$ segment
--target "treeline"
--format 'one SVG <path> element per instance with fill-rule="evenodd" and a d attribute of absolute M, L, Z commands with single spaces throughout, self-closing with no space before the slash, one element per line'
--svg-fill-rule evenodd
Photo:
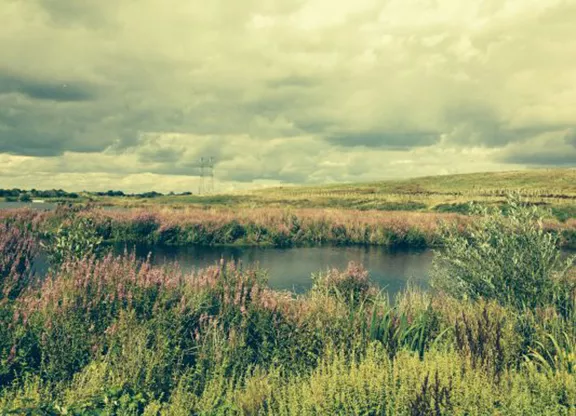
<path fill-rule="evenodd" d="M 28 202 L 36 198 L 61 198 L 76 199 L 80 197 L 79 193 L 73 192 L 67 192 L 61 189 L 41 190 L 32 189 L 28 190 L 15 188 L 11 189 L 0 189 L 0 198 L 4 198 L 8 201 L 19 201 Z M 164 196 L 165 194 L 159 192 L 153 191 L 141 193 L 125 193 L 120 190 L 107 190 L 109 191 L 89 192 L 86 191 L 82 193 L 90 196 L 109 197 L 125 197 L 148 198 L 152 198 Z M 179 195 L 183 196 L 192 195 L 192 192 L 187 192 L 177 193 L 171 192 L 165 195 Z"/>
<path fill-rule="evenodd" d="M 0 197 L 3 197 L 8 200 L 18 200 L 23 201 L 30 200 L 34 198 L 70 198 L 74 199 L 79 197 L 78 193 L 71 192 L 67 192 L 61 189 L 43 190 L 39 190 L 33 189 L 29 190 L 25 190 L 17 188 L 11 189 L 0 189 Z"/>
<path fill-rule="evenodd" d="M 153 191 L 141 193 L 124 193 L 123 191 L 115 190 L 109 190 L 105 192 L 89 192 L 90 195 L 102 196 L 107 197 L 129 197 L 148 198 L 152 198 L 159 197 L 167 195 L 171 196 L 178 195 L 185 196 L 192 195 L 192 192 L 187 192 L 177 193 L 171 192 L 167 194 L 164 194 L 160 192 Z"/>

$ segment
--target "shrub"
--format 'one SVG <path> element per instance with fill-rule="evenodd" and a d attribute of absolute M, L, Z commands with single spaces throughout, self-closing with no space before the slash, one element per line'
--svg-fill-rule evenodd
<path fill-rule="evenodd" d="M 93 222 L 90 218 L 83 217 L 79 217 L 62 224 L 55 233 L 49 240 L 49 242 L 43 245 L 48 254 L 49 261 L 53 267 L 57 267 L 67 260 L 78 260 L 98 254 L 102 251 L 102 245 L 103 239 L 97 232 Z"/>
<path fill-rule="evenodd" d="M 478 219 L 471 224 L 468 235 L 464 235 L 454 228 L 447 228 L 444 240 L 444 250 L 436 252 L 432 271 L 433 285 L 457 297 L 476 299 L 480 298 L 493 299 L 505 305 L 512 305 L 517 308 L 532 308 L 550 303 L 554 296 L 555 290 L 561 285 L 573 260 L 563 261 L 558 246 L 558 237 L 544 229 L 537 207 L 527 207 L 518 197 L 510 196 L 507 215 L 496 209 L 478 208 Z"/>
<path fill-rule="evenodd" d="M 18 197 L 18 201 L 27 203 L 32 201 L 32 199 L 30 195 L 26 193 L 22 194 L 20 194 L 20 196 Z"/>

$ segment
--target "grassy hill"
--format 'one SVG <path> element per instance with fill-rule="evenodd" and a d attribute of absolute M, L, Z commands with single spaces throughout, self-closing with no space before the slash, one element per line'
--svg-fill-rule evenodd
<path fill-rule="evenodd" d="M 453 212 L 466 212 L 468 202 L 474 201 L 492 204 L 502 203 L 507 193 L 520 190 L 530 201 L 539 205 L 551 207 L 557 217 L 563 220 L 576 217 L 576 169 L 548 169 L 505 172 L 465 174 L 423 177 L 401 180 L 392 180 L 367 183 L 335 184 L 316 186 L 288 186 L 225 194 L 205 196 L 190 195 L 184 196 L 165 196 L 153 198 L 100 198 L 99 203 L 133 206 L 161 205 L 173 207 L 193 206 L 198 207 L 270 207 L 293 208 L 327 208 L 342 209 Z"/>
<path fill-rule="evenodd" d="M 351 208 L 389 210 L 417 210 L 460 211 L 464 205 L 471 201 L 480 201 L 490 203 L 500 203 L 508 192 L 519 191 L 534 203 L 556 207 L 564 211 L 575 211 L 576 191 L 576 169 L 548 169 L 507 172 L 463 174 L 455 175 L 435 176 L 357 184 L 339 184 L 323 186 L 304 186 L 276 188 L 251 192 L 252 197 L 268 204 Z"/>
<path fill-rule="evenodd" d="M 394 180 L 355 184 L 338 184 L 322 186 L 307 186 L 275 188 L 253 192 L 261 195 L 273 193 L 277 194 L 320 193 L 399 194 L 454 194 L 488 196 L 503 194 L 512 191 L 520 190 L 525 193 L 536 196 L 565 198 L 564 197 L 576 198 L 576 168 L 568 169 L 547 169 L 501 172 L 462 174 L 421 177 L 402 180 Z"/>

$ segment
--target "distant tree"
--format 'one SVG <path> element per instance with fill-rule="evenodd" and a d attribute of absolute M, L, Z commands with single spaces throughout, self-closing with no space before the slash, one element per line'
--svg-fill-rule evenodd
<path fill-rule="evenodd" d="M 31 202 L 32 198 L 31 198 L 30 194 L 26 193 L 22 193 L 18 198 L 19 201 L 22 202 Z"/>
<path fill-rule="evenodd" d="M 163 196 L 163 194 L 155 191 L 153 191 L 149 192 L 143 193 L 136 195 L 142 198 L 154 198 L 159 196 Z"/>

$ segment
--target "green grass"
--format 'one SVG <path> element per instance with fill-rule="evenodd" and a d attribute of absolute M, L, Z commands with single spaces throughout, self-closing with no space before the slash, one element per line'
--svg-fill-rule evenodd
<path fill-rule="evenodd" d="M 36 281 L 29 265 L 43 236 L 40 220 L 47 214 L 24 212 L 0 218 L 0 415 L 145 415 L 150 416 L 205 415 L 573 415 L 576 411 L 576 270 L 562 266 L 555 239 L 536 219 L 538 210 L 510 200 L 510 212 L 486 212 L 470 237 L 446 234 L 444 254 L 437 254 L 434 285 L 447 290 L 427 293 L 409 287 L 393 301 L 371 283 L 366 269 L 352 262 L 345 270 L 331 269 L 313 276 L 312 290 L 300 296 L 271 290 L 261 270 L 222 263 L 187 275 L 172 265 L 157 267 L 129 256 L 94 255 L 99 241 L 89 221 L 81 221 L 71 228 L 61 228 L 54 242 L 59 256 L 52 256 L 52 274 Z M 138 226 L 149 230 L 150 217 L 141 211 Z"/>
<path fill-rule="evenodd" d="M 556 195 L 576 198 L 576 169 L 545 169 L 504 172 L 479 173 L 422 177 L 402 180 L 383 181 L 363 184 L 337 184 L 328 186 L 283 188 L 280 192 L 294 193 L 311 191 L 342 192 L 353 192 L 369 194 L 377 193 L 404 194 L 415 194 L 424 193 L 481 195 L 499 194 L 503 195 L 507 192 L 518 190 L 544 195 Z"/>
<path fill-rule="evenodd" d="M 99 197 L 95 199 L 96 203 L 129 207 L 156 206 L 166 206 L 174 208 L 193 207 L 218 207 L 237 208 L 270 207 L 351 209 L 356 210 L 456 212 L 465 212 L 467 202 L 474 201 L 496 205 L 503 204 L 507 193 L 520 191 L 532 202 L 548 208 L 553 208 L 554 216 L 563 221 L 576 217 L 575 209 L 576 193 L 576 169 L 543 169 L 508 172 L 482 173 L 425 177 L 402 180 L 394 180 L 365 183 L 337 184 L 312 186 L 286 186 L 257 190 L 214 195 L 163 196 L 154 198 L 114 197 Z"/>

